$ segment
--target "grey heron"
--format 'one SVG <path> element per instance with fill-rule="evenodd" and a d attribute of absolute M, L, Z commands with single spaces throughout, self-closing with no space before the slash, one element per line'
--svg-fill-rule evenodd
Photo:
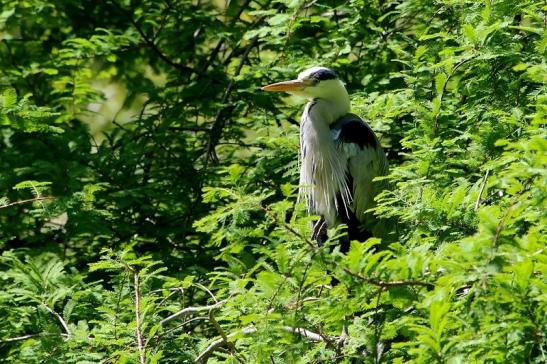
<path fill-rule="evenodd" d="M 309 213 L 316 214 L 322 218 L 314 224 L 313 237 L 321 244 L 327 239 L 326 227 L 334 227 L 343 224 L 347 225 L 348 239 L 364 241 L 371 236 L 372 220 L 373 216 L 365 211 L 374 206 L 374 198 L 381 188 L 373 179 L 386 174 L 388 170 L 387 159 L 377 137 L 369 125 L 355 114 L 350 113 L 350 98 L 344 85 L 333 70 L 323 67 L 312 67 L 300 73 L 297 79 L 270 84 L 261 88 L 266 91 L 282 91 L 309 99 L 301 118 L 300 135 L 300 190 L 299 195 L 307 204 Z M 341 252 L 349 251 L 349 240 L 342 240 Z"/>

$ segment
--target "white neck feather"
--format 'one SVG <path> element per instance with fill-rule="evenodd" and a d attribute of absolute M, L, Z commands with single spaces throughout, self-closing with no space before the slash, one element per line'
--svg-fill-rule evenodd
<path fill-rule="evenodd" d="M 335 145 L 331 135 L 329 125 L 350 111 L 349 99 L 346 92 L 346 97 L 342 97 L 336 100 L 332 99 L 327 100 L 319 98 L 311 101 L 307 104 L 302 116 L 301 127 L 301 152 L 300 195 L 306 200 L 310 212 L 322 215 L 330 226 L 336 222 L 336 195 L 341 191 L 343 203 L 347 209 L 351 203 L 350 192 L 345 178 L 347 165 L 340 151 Z"/>

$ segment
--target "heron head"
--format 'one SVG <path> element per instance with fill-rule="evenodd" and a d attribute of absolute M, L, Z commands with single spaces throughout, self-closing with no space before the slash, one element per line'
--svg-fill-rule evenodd
<path fill-rule="evenodd" d="M 347 98 L 347 92 L 343 84 L 333 70 L 325 67 L 312 67 L 302 72 L 298 75 L 297 79 L 275 83 L 260 88 L 265 91 L 282 91 L 309 99 L 314 99 L 318 98 L 325 99 L 330 99 Z"/>

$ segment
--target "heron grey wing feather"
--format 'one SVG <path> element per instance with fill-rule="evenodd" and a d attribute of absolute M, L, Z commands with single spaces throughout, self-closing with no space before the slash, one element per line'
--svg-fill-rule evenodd
<path fill-rule="evenodd" d="M 365 221 L 365 211 L 374 206 L 374 198 L 379 191 L 381 186 L 372 182 L 375 177 L 387 174 L 388 165 L 386 157 L 376 136 L 368 124 L 355 114 L 346 114 L 331 125 L 331 135 L 340 150 L 345 154 L 347 162 L 347 170 L 353 182 L 352 191 L 352 209 L 359 221 Z"/>

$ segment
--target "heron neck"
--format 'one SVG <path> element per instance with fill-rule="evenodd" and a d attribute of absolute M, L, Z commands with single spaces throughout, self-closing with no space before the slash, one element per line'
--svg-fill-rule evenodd
<path fill-rule="evenodd" d="M 341 117 L 350 112 L 350 103 L 349 96 L 346 94 L 341 96 L 327 99 L 323 98 L 316 98 L 308 103 L 307 108 L 308 113 L 313 123 L 325 123 L 327 126 L 333 123 Z"/>

